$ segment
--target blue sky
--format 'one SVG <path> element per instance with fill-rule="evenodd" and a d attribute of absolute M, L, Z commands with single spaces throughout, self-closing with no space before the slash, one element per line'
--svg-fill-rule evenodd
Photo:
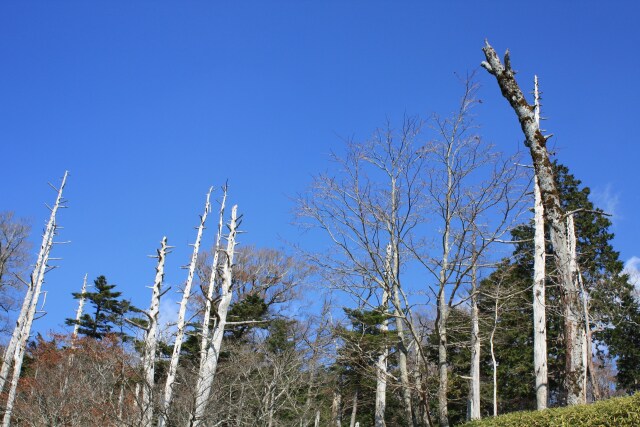
<path fill-rule="evenodd" d="M 54 195 L 46 182 L 57 183 L 65 170 L 71 171 L 65 195 L 70 208 L 60 213 L 61 239 L 72 243 L 54 248 L 54 255 L 64 258 L 46 280 L 48 316 L 38 321 L 38 330 L 57 329 L 76 309 L 70 293 L 79 290 L 85 272 L 92 278 L 102 274 L 143 308 L 149 303 L 147 286 L 153 282 L 154 261 L 149 258 L 165 234 L 175 249 L 168 259 L 167 281 L 174 286 L 184 280 L 190 249 L 207 188 L 230 182 L 230 203 L 237 203 L 244 216 L 242 243 L 278 247 L 305 239 L 292 223 L 295 195 L 305 190 L 313 175 L 329 168 L 328 153 L 341 148 L 344 137 L 365 138 L 386 120 L 409 114 L 448 114 L 462 94 L 458 76 L 478 70 L 486 37 L 500 53 L 509 47 L 520 84 L 527 86 L 538 73 L 543 91 L 543 117 L 559 160 L 594 191 L 598 205 L 614 213 L 615 247 L 626 261 L 640 255 L 640 233 L 635 216 L 640 209 L 637 174 L 640 151 L 635 135 L 640 107 L 639 5 L 635 2 L 537 2 L 534 8 L 518 2 L 393 2 L 389 1 L 193 2 L 31 2 L 1 2 L 0 8 L 0 140 L 2 147 L 0 210 L 11 210 L 33 222 L 35 247 Z M 475 111 L 484 137 L 506 152 L 514 152 L 523 144 L 516 118 L 500 94 L 493 77 L 479 70 L 481 106 Z M 214 227 L 211 223 L 204 244 L 210 246 Z"/>

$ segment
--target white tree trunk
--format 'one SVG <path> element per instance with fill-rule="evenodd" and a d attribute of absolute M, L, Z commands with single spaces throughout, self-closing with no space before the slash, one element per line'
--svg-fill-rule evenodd
<path fill-rule="evenodd" d="M 579 334 L 573 347 L 571 358 L 580 360 L 581 364 L 583 368 L 575 378 L 575 392 L 578 396 L 580 400 L 574 403 L 586 403 L 587 385 L 587 345 L 585 323 L 585 307 L 581 304 L 579 311 L 574 311 L 565 305 L 565 316 L 569 317 L 572 323 L 576 325 L 576 333 Z M 567 227 L 567 235 L 568 249 L 570 256 L 570 267 L 572 272 L 572 276 L 576 278 L 582 291 L 581 276 L 577 262 L 576 236 L 573 215 L 569 214 L 566 219 Z M 581 292 L 582 297 L 580 302 L 583 303 L 584 293 Z M 582 329 L 577 327 L 581 323 Z"/>
<path fill-rule="evenodd" d="M 534 347 L 534 364 L 537 410 L 547 409 L 548 399 L 548 384 L 546 318 L 546 291 L 545 287 L 546 267 L 546 255 L 544 221 L 544 210 L 540 188 L 537 175 L 534 174 L 534 258 L 533 297 Z M 540 107 L 537 75 L 534 79 L 535 111 L 535 119 L 539 126 L 540 120 Z"/>
<path fill-rule="evenodd" d="M 378 356 L 376 363 L 376 384 L 374 425 L 377 427 L 385 427 L 386 394 L 387 382 L 387 378 L 388 348 L 385 347 Z M 388 331 L 387 321 L 386 318 L 380 328 L 383 333 Z M 383 305 L 386 313 L 386 307 L 388 296 L 386 290 L 383 295 Z"/>
<path fill-rule="evenodd" d="M 355 390 L 352 402 L 352 408 L 350 420 L 350 427 L 355 427 L 356 423 L 357 412 L 358 402 L 358 389 Z"/>
<path fill-rule="evenodd" d="M 15 400 L 17 387 L 27 342 L 30 335 L 31 328 L 37 308 L 38 301 L 48 264 L 50 252 L 53 245 L 57 227 L 56 218 L 57 211 L 62 205 L 62 195 L 68 174 L 66 170 L 57 193 L 56 201 L 51 211 L 50 218 L 44 233 L 41 247 L 35 267 L 31 275 L 30 285 L 18 320 L 11 341 L 6 351 L 1 374 L 0 391 L 2 390 L 9 368 L 8 362 L 10 363 L 9 357 L 12 357 L 13 371 L 3 421 L 3 427 L 8 427 L 10 424 L 12 411 Z"/>
<path fill-rule="evenodd" d="M 221 249 L 220 244 L 221 239 L 227 193 L 226 185 L 223 189 L 223 197 L 221 201 L 219 213 L 218 225 L 212 263 L 211 264 L 211 271 L 205 301 L 205 307 L 203 315 L 200 348 L 200 354 L 199 377 L 203 377 L 207 352 L 209 345 L 209 328 L 214 292 L 215 292 L 217 275 L 219 254 Z"/>
<path fill-rule="evenodd" d="M 226 324 L 227 313 L 232 299 L 233 263 L 236 241 L 237 228 L 238 224 L 237 219 L 237 205 L 232 208 L 231 220 L 229 226 L 229 234 L 227 238 L 227 247 L 222 272 L 221 298 L 216 311 L 218 321 L 213 330 L 212 338 L 207 350 L 204 362 L 204 367 L 197 381 L 196 390 L 196 399 L 194 411 L 192 417 L 192 425 L 195 427 L 205 424 L 203 419 L 210 394 L 217 367 L 223 336 Z"/>
<path fill-rule="evenodd" d="M 210 188 L 206 196 L 205 208 L 203 213 L 200 217 L 200 222 L 197 228 L 197 233 L 190 262 L 188 269 L 188 275 L 182 293 L 182 298 L 179 309 L 176 334 L 173 351 L 167 376 L 162 404 L 162 411 L 159 416 L 158 423 L 158 427 L 164 427 L 166 422 L 172 398 L 173 391 L 181 350 L 186 324 L 186 313 L 187 307 L 191 294 L 191 290 L 197 262 L 200 244 L 207 217 L 210 210 L 210 196 L 213 188 Z"/>
<path fill-rule="evenodd" d="M 498 288 L 496 295 L 494 307 L 494 322 L 492 330 L 489 341 L 490 343 L 490 350 L 492 362 L 493 402 L 493 415 L 494 417 L 498 415 L 497 394 L 497 362 L 495 354 L 494 344 L 494 340 L 497 327 L 498 318 L 499 300 L 499 290 Z"/>
<path fill-rule="evenodd" d="M 72 341 L 74 344 L 77 338 L 80 324 L 80 320 L 82 316 L 83 312 L 83 308 L 85 303 L 85 296 L 87 284 L 87 278 L 88 274 L 85 274 L 81 291 L 81 296 L 78 303 L 78 308 L 76 314 L 76 320 L 73 331 L 72 336 Z"/>
<path fill-rule="evenodd" d="M 480 356 L 481 346 L 479 324 L 478 295 L 477 290 L 477 266 L 475 262 L 472 268 L 472 284 L 471 307 L 471 358 L 470 375 L 471 381 L 468 402 L 468 411 L 467 418 L 471 420 L 481 419 L 480 410 Z"/>
<path fill-rule="evenodd" d="M 552 166 L 546 147 L 547 137 L 543 136 L 535 119 L 535 108 L 528 104 L 514 77 L 508 52 L 505 56 L 503 65 L 494 49 L 486 42 L 484 50 L 486 60 L 481 64 L 490 73 L 495 76 L 502 93 L 516 113 L 529 148 L 540 188 L 546 218 L 549 224 L 551 241 L 556 257 L 564 305 L 565 327 L 566 369 L 565 387 L 568 405 L 586 403 L 583 385 L 586 369 L 583 353 L 584 343 L 584 324 L 581 320 L 581 305 L 579 299 L 579 288 L 576 275 L 572 271 L 569 251 L 567 229 Z"/>
<path fill-rule="evenodd" d="M 342 396 L 340 391 L 336 390 L 333 394 L 332 407 L 332 425 L 335 427 L 341 427 L 342 401 Z"/>
<path fill-rule="evenodd" d="M 387 382 L 388 348 L 385 344 L 378 357 L 376 363 L 376 387 L 375 402 L 374 423 L 375 427 L 385 427 L 386 396 Z M 380 326 L 380 330 L 382 334 L 388 333 L 388 315 L 389 296 L 390 285 L 394 282 L 392 265 L 393 253 L 393 246 L 391 242 L 387 246 L 386 250 L 385 267 L 385 283 L 383 289 L 381 303 L 381 308 L 384 318 Z"/>
<path fill-rule="evenodd" d="M 155 367 L 155 362 L 157 346 L 158 322 L 161 291 L 164 275 L 164 267 L 167 251 L 167 238 L 163 237 L 160 248 L 157 252 L 158 263 L 157 263 L 155 280 L 152 289 L 152 295 L 150 307 L 148 313 L 149 324 L 146 332 L 143 361 L 143 369 L 145 382 L 143 388 L 143 402 L 142 427 L 152 427 L 153 423 L 153 410 L 154 405 L 153 398 Z"/>

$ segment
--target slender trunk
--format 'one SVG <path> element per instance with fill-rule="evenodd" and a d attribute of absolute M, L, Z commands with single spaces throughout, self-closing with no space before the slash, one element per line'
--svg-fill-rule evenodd
<path fill-rule="evenodd" d="M 579 285 L 579 294 L 574 295 L 576 299 L 580 297 L 579 305 L 580 311 L 576 312 L 572 310 L 565 311 L 565 315 L 570 317 L 573 324 L 572 326 L 576 328 L 576 333 L 581 333 L 573 348 L 572 358 L 581 358 L 581 364 L 584 368 L 580 376 L 576 379 L 576 393 L 580 393 L 580 397 L 583 401 L 577 403 L 586 403 L 587 385 L 587 352 L 588 346 L 586 336 L 588 318 L 585 300 L 586 297 L 581 279 L 581 276 L 577 262 L 577 253 L 575 229 L 573 214 L 568 214 L 566 220 L 568 249 L 570 257 L 570 267 L 572 272 L 572 276 L 576 278 Z M 582 322 L 580 330 L 576 327 L 581 323 Z M 581 390 L 577 390 L 578 385 Z"/>
<path fill-rule="evenodd" d="M 357 412 L 358 402 L 358 390 L 356 387 L 353 398 L 352 403 L 352 408 L 350 420 L 350 427 L 355 427 L 356 423 Z"/>
<path fill-rule="evenodd" d="M 216 288 L 216 282 L 217 278 L 219 254 L 221 249 L 220 246 L 227 193 L 226 185 L 223 189 L 223 197 L 220 206 L 217 232 L 209 281 L 205 301 L 205 307 L 203 315 L 200 348 L 200 354 L 199 377 L 202 377 L 208 348 L 209 348 L 209 336 L 210 320 L 214 293 Z"/>
<path fill-rule="evenodd" d="M 158 263 L 157 263 L 155 280 L 152 290 L 152 297 L 150 307 L 148 312 L 149 324 L 146 331 L 143 362 L 143 368 L 145 380 L 143 390 L 143 402 L 142 427 L 150 427 L 153 425 L 154 399 L 153 399 L 155 368 L 155 362 L 157 347 L 158 321 L 162 282 L 164 277 L 164 267 L 167 251 L 167 238 L 163 237 L 160 248 L 157 252 Z"/>
<path fill-rule="evenodd" d="M 196 391 L 196 401 L 194 410 L 192 416 L 192 426 L 199 426 L 205 424 L 203 419 L 215 375 L 227 318 L 227 313 L 232 299 L 233 263 L 236 241 L 236 236 L 238 223 L 237 214 L 237 205 L 232 208 L 231 221 L 229 225 L 229 234 L 227 240 L 227 246 L 222 274 L 221 296 L 216 315 L 218 320 L 213 331 L 212 339 L 207 349 L 203 369 L 197 380 Z"/>
<path fill-rule="evenodd" d="M 546 323 L 546 299 L 545 295 L 546 257 L 544 222 L 544 209 L 537 174 L 534 174 L 534 224 L 535 228 L 534 241 L 534 268 L 533 301 L 534 341 L 534 364 L 537 410 L 547 409 L 548 401 L 548 381 Z M 540 121 L 540 107 L 537 75 L 534 79 L 535 109 L 535 120 L 539 127 Z"/>
<path fill-rule="evenodd" d="M 492 369 L 493 391 L 493 415 L 494 417 L 498 415 L 497 394 L 497 363 L 494 346 L 494 341 L 495 335 L 497 328 L 498 319 L 499 301 L 499 294 L 500 292 L 499 287 L 496 290 L 494 309 L 494 322 L 489 341 L 490 343 L 490 350 L 492 362 Z"/>
<path fill-rule="evenodd" d="M 387 382 L 388 347 L 385 346 L 378 358 L 376 364 L 376 384 L 375 407 L 375 427 L 385 427 L 386 394 Z M 382 307 L 385 314 L 387 313 L 388 295 L 387 290 L 383 291 Z M 380 328 L 382 333 L 385 334 L 388 330 L 388 319 L 385 318 Z"/>
<path fill-rule="evenodd" d="M 62 205 L 62 193 L 65 185 L 68 172 L 65 171 L 61 184 L 57 192 L 56 202 L 51 210 L 50 218 L 44 233 L 40 251 L 36 265 L 32 273 L 30 287 L 32 291 L 27 308 L 23 314 L 21 309 L 21 317 L 16 324 L 17 334 L 15 329 L 14 334 L 17 338 L 13 345 L 13 354 L 5 352 L 5 356 L 13 356 L 13 371 L 3 421 L 3 427 L 8 427 L 10 422 L 23 360 L 26 347 L 37 308 L 38 301 L 45 275 L 47 271 L 49 257 L 57 227 L 55 218 L 58 210 Z M 6 368 L 6 373 L 2 372 L 2 378 L 1 385 L 4 386 L 5 379 L 9 369 L 8 364 Z M 4 359 L 2 369 L 5 370 L 5 364 L 9 361 Z"/>
<path fill-rule="evenodd" d="M 204 211 L 200 218 L 200 223 L 197 229 L 196 241 L 193 245 L 193 250 L 188 270 L 188 274 L 182 294 L 182 298 L 179 310 L 176 335 L 173 351 L 167 376 L 162 404 L 162 409 L 158 421 L 158 427 L 163 427 L 166 422 L 172 398 L 173 390 L 179 361 L 186 323 L 186 312 L 189 299 L 191 295 L 191 291 L 199 250 L 201 240 L 207 216 L 210 210 L 210 196 L 213 188 L 210 188 L 206 196 L 206 201 Z"/>
<path fill-rule="evenodd" d="M 335 427 L 341 427 L 341 416 L 342 396 L 340 390 L 334 391 L 333 395 L 332 406 L 332 425 Z"/>
<path fill-rule="evenodd" d="M 316 413 L 314 425 L 314 427 L 319 427 L 320 425 L 320 411 L 318 410 L 317 409 Z"/>
<path fill-rule="evenodd" d="M 547 137 L 543 136 L 535 119 L 535 108 L 528 104 L 514 77 L 508 52 L 505 56 L 503 65 L 492 47 L 487 42 L 483 49 L 486 61 L 481 64 L 490 73 L 495 76 L 503 94 L 515 111 L 526 139 L 525 143 L 529 147 L 540 189 L 545 212 L 545 218 L 549 224 L 551 241 L 556 257 L 564 306 L 565 326 L 566 370 L 565 387 L 568 405 L 585 403 L 586 399 L 583 386 L 586 375 L 586 361 L 584 357 L 585 339 L 584 324 L 581 320 L 581 309 L 577 277 L 572 270 L 568 243 L 567 229 L 552 166 L 546 147 Z"/>
<path fill-rule="evenodd" d="M 471 381 L 469 393 L 467 419 L 472 420 L 480 419 L 480 358 L 481 344 L 479 334 L 479 318 L 477 286 L 477 266 L 475 260 L 472 269 L 472 284 L 471 307 L 471 321 L 472 325 L 471 338 L 471 362 L 470 373 Z"/>

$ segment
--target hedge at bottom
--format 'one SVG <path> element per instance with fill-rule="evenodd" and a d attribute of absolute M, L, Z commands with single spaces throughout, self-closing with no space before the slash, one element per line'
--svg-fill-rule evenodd
<path fill-rule="evenodd" d="M 488 418 L 463 424 L 464 427 L 597 427 L 640 427 L 640 392 L 635 395 L 610 399 L 586 405 L 579 405 L 568 407 L 548 409 L 543 411 L 516 412 L 503 415 L 493 418 Z"/>

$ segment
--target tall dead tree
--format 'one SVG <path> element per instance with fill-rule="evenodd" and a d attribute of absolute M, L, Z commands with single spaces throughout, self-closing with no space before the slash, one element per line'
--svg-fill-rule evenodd
<path fill-rule="evenodd" d="M 548 397 L 548 379 L 547 356 L 545 279 L 546 275 L 546 252 L 544 218 L 544 209 L 537 174 L 534 174 L 534 266 L 533 289 L 534 364 L 537 410 L 547 409 Z M 534 116 L 536 123 L 540 126 L 540 99 L 537 75 L 534 79 Z"/>
<path fill-rule="evenodd" d="M 217 231 L 212 260 L 209 280 L 205 296 L 205 304 L 202 323 L 200 342 L 200 354 L 199 377 L 202 377 L 205 369 L 205 362 L 210 342 L 209 336 L 210 332 L 210 323 L 214 294 L 216 287 L 216 282 L 218 278 L 218 262 L 221 249 L 220 244 L 222 236 L 222 231 L 224 220 L 224 215 L 227 193 L 227 186 L 223 187 L 223 196 L 220 205 Z"/>
<path fill-rule="evenodd" d="M 221 347 L 227 320 L 227 315 L 233 295 L 233 264 L 235 251 L 237 230 L 239 224 L 239 220 L 237 216 L 237 204 L 232 209 L 231 219 L 229 225 L 229 232 L 227 238 L 227 247 L 225 251 L 221 275 L 220 298 L 215 314 L 217 321 L 213 328 L 211 341 L 209 342 L 204 361 L 201 361 L 203 368 L 199 374 L 196 386 L 196 400 L 191 419 L 192 426 L 196 427 L 207 424 L 204 419 L 206 407 L 211 393 L 211 389 L 216 372 Z"/>
<path fill-rule="evenodd" d="M 9 343 L 6 348 L 2 366 L 0 370 L 0 392 L 4 388 L 11 362 L 14 366 L 3 421 L 3 427 L 9 427 L 11 419 L 11 415 L 15 400 L 17 387 L 27 343 L 37 308 L 39 298 L 46 273 L 51 269 L 48 264 L 51 249 L 54 243 L 54 239 L 58 227 L 56 223 L 56 216 L 58 209 L 64 208 L 62 196 L 68 173 L 65 171 L 60 187 L 56 188 L 52 186 L 57 192 L 56 202 L 51 209 L 51 215 L 44 232 L 40 250 L 30 281 L 16 326 Z"/>
<path fill-rule="evenodd" d="M 143 362 L 143 369 L 144 381 L 143 388 L 142 427 L 150 427 L 153 425 L 154 399 L 153 399 L 155 368 L 155 362 L 157 349 L 158 325 L 160 299 L 164 292 L 162 292 L 162 285 L 164 277 L 164 266 L 168 249 L 167 242 L 167 238 L 163 236 L 160 249 L 157 250 L 157 256 L 158 262 L 156 268 L 156 273 L 154 283 L 152 287 L 152 296 L 149 310 L 146 314 L 148 318 L 148 323 L 145 336 Z"/>
<path fill-rule="evenodd" d="M 546 220 L 549 225 L 550 235 L 560 279 L 560 287 L 563 299 L 564 325 L 566 364 L 565 388 L 569 405 L 586 403 L 586 394 L 583 386 L 586 373 L 584 354 L 586 350 L 586 341 L 579 294 L 578 278 L 572 270 L 567 239 L 567 229 L 559 194 L 546 146 L 549 136 L 544 136 L 536 120 L 535 107 L 527 102 L 515 79 L 515 73 L 511 67 L 509 51 L 504 54 L 504 65 L 487 40 L 483 49 L 486 60 L 482 62 L 482 66 L 495 77 L 503 95 L 508 101 L 516 114 L 525 137 L 525 144 L 529 149 L 540 189 Z"/>
<path fill-rule="evenodd" d="M 210 188 L 206 196 L 205 208 L 203 213 L 200 217 L 200 222 L 197 228 L 197 233 L 189 266 L 187 278 L 182 293 L 182 297 L 179 309 L 175 342 L 167 376 L 161 410 L 158 420 L 158 427 L 163 427 L 166 423 L 167 418 L 172 398 L 174 385 L 185 331 L 187 306 L 191 295 L 191 290 L 197 262 L 200 244 L 206 220 L 211 208 L 210 201 L 210 196 L 213 188 Z"/>

